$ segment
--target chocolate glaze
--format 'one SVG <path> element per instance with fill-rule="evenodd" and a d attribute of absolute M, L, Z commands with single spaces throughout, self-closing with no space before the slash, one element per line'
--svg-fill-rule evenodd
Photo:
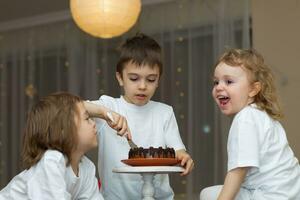
<path fill-rule="evenodd" d="M 161 148 L 163 147 L 156 148 L 152 147 L 148 148 L 144 148 L 140 147 L 138 148 L 136 148 L 130 149 L 128 156 L 129 159 L 144 158 L 175 158 L 175 150 L 172 148 Z"/>

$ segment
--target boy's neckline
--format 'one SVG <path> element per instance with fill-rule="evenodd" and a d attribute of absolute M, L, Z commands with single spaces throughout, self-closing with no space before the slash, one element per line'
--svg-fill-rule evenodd
<path fill-rule="evenodd" d="M 120 97 L 122 103 L 131 109 L 136 110 L 140 110 L 138 111 L 143 110 L 145 110 L 149 108 L 151 103 L 151 100 L 146 103 L 145 105 L 139 106 L 132 103 L 127 102 L 122 94 Z"/>

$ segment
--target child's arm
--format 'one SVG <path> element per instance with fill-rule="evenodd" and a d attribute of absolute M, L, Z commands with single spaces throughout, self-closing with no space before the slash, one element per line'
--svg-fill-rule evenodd
<path fill-rule="evenodd" d="M 247 173 L 249 168 L 247 167 L 238 167 L 240 168 L 236 168 L 228 172 L 225 179 L 224 185 L 220 194 L 217 200 L 234 200 L 235 197 L 239 191 L 242 184 Z"/>
<path fill-rule="evenodd" d="M 101 118 L 106 120 L 107 118 L 107 117 L 106 113 L 111 110 L 109 110 L 109 109 L 101 105 L 99 105 L 92 103 L 88 101 L 84 101 L 84 105 L 88 112 L 91 117 L 94 117 Z"/>
<path fill-rule="evenodd" d="M 184 166 L 185 167 L 185 171 L 181 173 L 181 176 L 189 174 L 193 169 L 194 167 L 194 163 L 190 155 L 183 149 L 179 150 L 177 150 L 176 153 L 176 158 L 180 160 L 181 160 L 181 166 Z"/>
<path fill-rule="evenodd" d="M 96 104 L 85 101 L 84 100 L 84 105 L 88 112 L 91 117 L 101 118 L 105 120 L 111 128 L 115 129 L 119 135 L 127 135 L 125 136 L 129 138 L 127 139 L 131 139 L 131 133 L 129 128 L 127 122 L 126 118 L 119 114 L 109 109 L 104 106 L 100 105 L 96 105 Z M 108 111 L 112 115 L 113 121 L 108 115 Z"/>

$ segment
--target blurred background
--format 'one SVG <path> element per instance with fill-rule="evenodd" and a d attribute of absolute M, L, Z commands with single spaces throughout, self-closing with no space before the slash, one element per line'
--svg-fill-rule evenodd
<path fill-rule="evenodd" d="M 296 156 L 300 158 L 300 134 L 298 126 L 300 109 L 298 102 L 300 98 L 299 58 L 300 54 L 300 0 L 294 0 L 174 0 L 142 0 L 142 9 L 137 22 L 129 31 L 120 36 L 109 39 L 96 38 L 82 31 L 74 22 L 70 14 L 69 1 L 63 0 L 40 1 L 36 0 L 19 1 L 15 0 L 0 0 L 0 189 L 4 187 L 21 169 L 20 156 L 23 130 L 28 109 L 41 97 L 56 91 L 68 91 L 78 95 L 85 99 L 97 99 L 104 93 L 118 98 L 121 92 L 115 78 L 115 67 L 119 55 L 117 49 L 121 42 L 138 32 L 142 32 L 155 38 L 162 47 L 164 56 L 164 72 L 154 99 L 172 105 L 175 111 L 182 138 L 196 165 L 192 174 L 186 177 L 171 175 L 171 184 L 176 194 L 175 199 L 199 199 L 199 193 L 202 188 L 216 184 L 222 184 L 226 169 L 226 141 L 230 119 L 222 116 L 216 107 L 211 96 L 213 68 L 217 58 L 227 48 L 255 48 L 265 56 L 265 60 L 271 67 L 276 77 L 276 83 L 285 114 L 283 124 L 286 129 L 288 138 Z M 88 155 L 97 164 L 97 150 Z"/>

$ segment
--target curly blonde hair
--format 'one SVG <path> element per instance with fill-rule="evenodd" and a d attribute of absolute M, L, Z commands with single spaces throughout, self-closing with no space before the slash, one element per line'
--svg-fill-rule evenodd
<path fill-rule="evenodd" d="M 270 68 L 265 64 L 263 56 L 253 49 L 229 49 L 221 56 L 216 65 L 216 66 L 222 62 L 228 65 L 233 66 L 237 66 L 244 67 L 247 71 L 250 76 L 249 80 L 253 83 L 256 82 L 260 82 L 261 86 L 261 89 L 258 94 L 254 97 L 254 101 L 260 110 L 266 111 L 272 119 L 279 120 L 283 118 L 283 114 L 277 97 L 276 89 L 274 83 L 274 77 L 272 73 Z"/>

